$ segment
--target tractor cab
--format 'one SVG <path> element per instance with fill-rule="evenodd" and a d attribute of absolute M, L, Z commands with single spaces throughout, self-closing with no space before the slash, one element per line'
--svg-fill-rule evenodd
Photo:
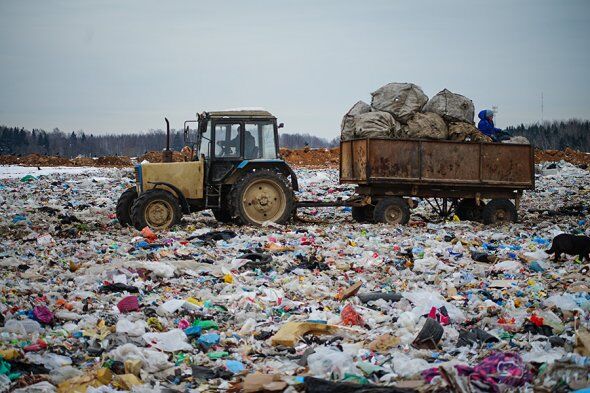
<path fill-rule="evenodd" d="M 167 148 L 163 151 L 163 163 L 143 163 L 136 166 L 136 187 L 127 189 L 121 196 L 117 205 L 117 216 L 121 225 L 132 225 L 141 230 L 146 226 L 158 229 L 166 229 L 178 223 L 182 215 L 210 208 L 218 221 L 259 225 L 267 221 L 281 223 L 285 222 L 292 217 L 295 207 L 294 191 L 299 190 L 295 173 L 279 155 L 278 142 L 278 128 L 283 127 L 271 113 L 261 110 L 230 110 L 214 112 L 204 112 L 198 115 L 198 119 L 184 122 L 185 143 L 190 149 L 189 160 L 185 162 L 172 162 L 172 154 L 169 148 L 169 124 L 168 126 Z"/>
<path fill-rule="evenodd" d="M 185 122 L 185 143 L 193 149 L 193 160 L 204 159 L 208 184 L 216 184 L 223 183 L 227 177 L 233 173 L 238 165 L 244 166 L 250 163 L 281 161 L 278 146 L 278 128 L 282 127 L 282 123 L 277 126 L 277 119 L 271 113 L 261 110 L 232 110 L 228 111 L 206 112 L 198 115 L 198 120 Z M 191 122 L 197 122 L 196 132 L 191 132 L 190 127 Z"/>

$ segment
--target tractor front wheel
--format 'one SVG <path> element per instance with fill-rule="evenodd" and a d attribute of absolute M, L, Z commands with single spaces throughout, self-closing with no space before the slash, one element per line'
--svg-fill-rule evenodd
<path fill-rule="evenodd" d="M 119 222 L 122 226 L 132 225 L 131 214 L 131 209 L 134 202 L 138 196 L 137 191 L 135 187 L 131 187 L 124 191 L 121 195 L 117 203 L 116 208 L 116 215 Z"/>
<path fill-rule="evenodd" d="M 169 228 L 179 223 L 182 216 L 182 212 L 177 198 L 169 192 L 161 189 L 152 189 L 141 194 L 133 204 L 131 211 L 131 217 L 133 224 L 136 229 L 140 230 L 147 226 L 151 228 L 160 230 Z"/>
<path fill-rule="evenodd" d="M 295 200 L 292 188 L 285 178 L 271 170 L 260 169 L 253 172 L 248 173 L 235 184 L 232 189 L 233 205 L 235 213 L 242 224 L 259 225 L 268 221 L 282 224 L 288 221 L 293 215 Z"/>

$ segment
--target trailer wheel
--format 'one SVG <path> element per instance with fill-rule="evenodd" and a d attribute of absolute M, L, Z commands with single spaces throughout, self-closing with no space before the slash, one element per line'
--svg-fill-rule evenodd
<path fill-rule="evenodd" d="M 485 224 L 490 224 L 512 222 L 517 222 L 518 218 L 517 211 L 514 204 L 510 201 L 505 199 L 493 199 L 486 205 L 482 212 L 482 217 Z"/>
<path fill-rule="evenodd" d="M 285 178 L 273 171 L 262 169 L 248 173 L 233 186 L 232 195 L 234 209 L 239 221 L 244 224 L 259 225 L 267 221 L 269 221 L 281 224 L 286 222 L 292 217 L 294 212 L 295 200 L 292 188 Z"/>
<path fill-rule="evenodd" d="M 131 215 L 131 208 L 134 202 L 138 196 L 137 191 L 135 187 L 131 187 L 123 192 L 118 200 L 116 207 L 116 215 L 119 222 L 122 226 L 127 226 L 132 224 Z"/>
<path fill-rule="evenodd" d="M 140 230 L 147 226 L 154 229 L 167 229 L 179 223 L 182 216 L 182 212 L 177 198 L 169 192 L 161 189 L 154 189 L 143 192 L 134 203 L 131 210 L 131 216 L 133 224 L 136 229 Z"/>
<path fill-rule="evenodd" d="M 398 197 L 382 198 L 376 205 L 373 214 L 374 221 L 389 224 L 405 224 L 409 221 L 410 215 L 410 210 L 408 204 L 403 198 Z"/>
<path fill-rule="evenodd" d="M 364 206 L 352 206 L 352 219 L 360 223 L 365 223 L 373 221 L 374 206 L 370 205 Z"/>
<path fill-rule="evenodd" d="M 470 198 L 466 198 L 461 200 L 458 204 L 456 208 L 456 214 L 460 220 L 475 221 L 480 221 L 482 218 L 482 212 L 486 205 L 483 201 L 480 201 L 480 205 L 478 206 L 475 199 Z"/>

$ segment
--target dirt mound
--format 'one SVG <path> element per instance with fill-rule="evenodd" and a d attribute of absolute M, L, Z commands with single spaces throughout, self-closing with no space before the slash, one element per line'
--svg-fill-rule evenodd
<path fill-rule="evenodd" d="M 145 160 L 149 161 L 151 163 L 155 163 L 162 162 L 162 152 L 155 151 L 151 151 L 141 156 L 136 160 L 140 163 Z M 180 152 L 174 151 L 173 152 L 173 161 L 176 162 L 180 162 L 184 161 L 184 157 L 183 156 Z"/>
<path fill-rule="evenodd" d="M 96 160 L 92 158 L 88 157 L 77 157 L 71 160 L 71 162 L 76 166 L 95 166 L 96 164 Z"/>
<path fill-rule="evenodd" d="M 130 158 L 125 156 L 107 156 L 103 157 L 99 157 L 95 162 L 96 166 L 117 167 L 123 167 L 132 166 L 132 162 Z"/>
<path fill-rule="evenodd" d="M 555 162 L 563 160 L 572 164 L 577 165 L 590 165 L 590 153 L 586 153 L 577 151 L 569 148 L 562 151 L 558 150 L 535 150 L 535 163 L 546 162 Z"/>
<path fill-rule="evenodd" d="M 18 157 L 13 155 L 0 155 L 0 165 L 17 165 L 18 163 Z"/>
<path fill-rule="evenodd" d="M 282 156 L 290 165 L 297 166 L 308 167 L 325 168 L 327 167 L 334 168 L 338 167 L 339 161 L 339 148 L 325 149 L 291 149 L 281 148 L 280 152 Z"/>
<path fill-rule="evenodd" d="M 63 157 L 51 156 L 45 156 L 37 154 L 30 154 L 23 157 L 19 157 L 18 162 L 19 165 L 30 166 L 71 166 L 71 161 L 67 158 Z"/>

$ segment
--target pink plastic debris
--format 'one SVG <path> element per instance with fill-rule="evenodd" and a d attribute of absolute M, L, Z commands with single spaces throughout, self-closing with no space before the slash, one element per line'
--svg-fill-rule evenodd
<path fill-rule="evenodd" d="M 33 308 L 33 314 L 35 319 L 39 322 L 43 324 L 50 324 L 53 320 L 53 313 L 45 306 L 37 306 Z"/>
<path fill-rule="evenodd" d="M 117 304 L 117 306 L 120 312 L 124 313 L 139 310 L 139 302 L 137 297 L 135 296 L 128 296 L 124 298 Z"/>

